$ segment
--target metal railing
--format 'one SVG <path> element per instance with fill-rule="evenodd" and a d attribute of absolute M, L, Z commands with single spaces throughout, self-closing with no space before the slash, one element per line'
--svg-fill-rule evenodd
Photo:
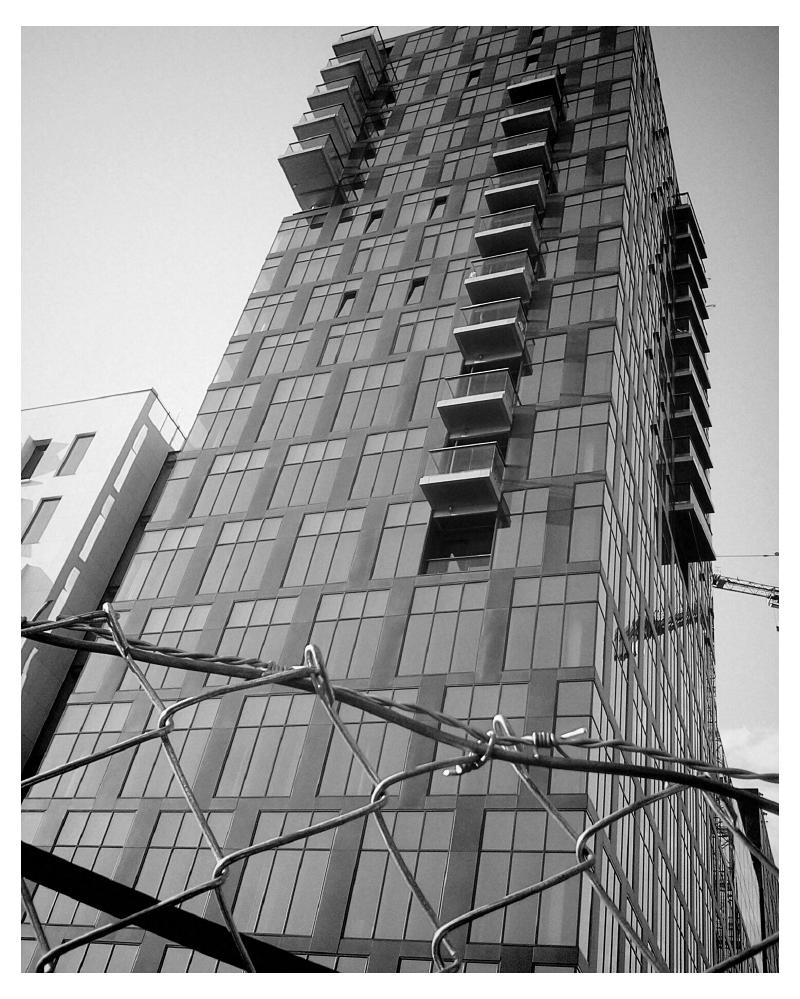
<path fill-rule="evenodd" d="M 445 381 L 453 399 L 475 396 L 488 393 L 502 393 L 509 396 L 510 402 L 514 404 L 519 401 L 511 378 L 507 369 L 493 369 L 487 371 L 475 372 L 449 377 Z"/>
<path fill-rule="evenodd" d="M 479 217 L 475 232 L 482 233 L 501 229 L 516 225 L 530 225 L 534 231 L 537 245 L 541 234 L 541 229 L 536 209 L 532 206 L 522 207 Z"/>
<path fill-rule="evenodd" d="M 470 270 L 467 275 L 467 279 L 484 277 L 520 269 L 524 270 L 529 280 L 533 281 L 533 271 L 529 255 L 526 251 L 516 251 L 485 258 L 476 258 L 470 261 Z"/>
<path fill-rule="evenodd" d="M 494 443 L 468 445 L 431 450 L 424 475 L 451 475 L 481 471 L 488 473 L 500 481 L 503 474 L 504 464 L 497 447 Z"/>
<path fill-rule="evenodd" d="M 491 554 L 456 556 L 428 559 L 425 568 L 425 574 L 432 575 L 442 575 L 465 572 L 486 570 L 490 568 L 491 562 Z"/>
<path fill-rule="evenodd" d="M 470 307 L 465 307 L 460 310 L 460 318 L 455 328 L 463 328 L 494 323 L 501 323 L 512 320 L 519 333 L 523 335 L 527 325 L 526 315 L 518 298 L 513 298 Z"/>

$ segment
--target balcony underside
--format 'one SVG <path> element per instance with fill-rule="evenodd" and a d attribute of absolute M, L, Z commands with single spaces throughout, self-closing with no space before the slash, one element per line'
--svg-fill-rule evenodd
<path fill-rule="evenodd" d="M 453 335 L 467 364 L 479 364 L 515 360 L 522 356 L 525 345 L 524 332 L 520 329 L 516 320 L 510 318 L 479 324 L 455 328 Z"/>
<path fill-rule="evenodd" d="M 527 143 L 520 143 L 511 148 L 496 148 L 492 154 L 498 174 L 533 167 L 540 167 L 549 172 L 552 165 L 551 150 L 548 142 L 540 140 Z"/>
<path fill-rule="evenodd" d="M 544 174 L 541 169 L 534 168 L 530 171 L 522 171 L 517 174 L 504 175 L 500 178 L 495 178 L 495 186 L 483 190 L 484 198 L 490 211 L 496 213 L 526 207 L 534 207 L 540 215 L 545 209 L 548 191 Z"/>
<path fill-rule="evenodd" d="M 500 255 L 509 252 L 524 250 L 531 254 L 538 252 L 539 240 L 539 230 L 533 219 L 527 222 L 518 221 L 507 225 L 499 224 L 495 227 L 475 233 L 474 239 L 481 255 L 485 257 Z"/>
<path fill-rule="evenodd" d="M 533 281 L 530 267 L 519 266 L 507 270 L 489 274 L 467 277 L 464 283 L 471 302 L 475 304 L 482 304 L 512 298 L 528 301 L 532 293 Z"/>
<path fill-rule="evenodd" d="M 691 488 L 687 499 L 675 500 L 670 513 L 670 521 L 676 546 L 680 557 L 686 562 L 697 562 L 714 561 L 715 555 L 711 529 Z"/>
<path fill-rule="evenodd" d="M 484 438 L 505 436 L 510 432 L 513 415 L 513 404 L 507 392 L 501 391 L 493 391 L 451 399 L 440 400 L 437 404 L 437 409 L 447 430 L 451 440 L 463 441 L 482 437 Z"/>
<path fill-rule="evenodd" d="M 435 515 L 450 516 L 482 513 L 496 511 L 500 505 L 501 497 L 500 485 L 490 468 L 443 474 L 427 474 L 420 481 L 420 486 Z"/>

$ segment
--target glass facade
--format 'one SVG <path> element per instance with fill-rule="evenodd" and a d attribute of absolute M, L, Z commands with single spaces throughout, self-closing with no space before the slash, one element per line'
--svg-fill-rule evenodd
<path fill-rule="evenodd" d="M 388 40 L 388 80 L 357 98 L 363 122 L 348 159 L 303 149 L 281 158 L 304 211 L 282 222 L 182 453 L 149 503 L 150 515 L 117 573 L 127 634 L 188 648 L 297 664 L 307 641 L 319 644 L 334 680 L 485 725 L 501 710 L 516 731 L 587 729 L 591 737 L 617 737 L 708 760 L 716 756 L 710 550 L 705 468 L 678 443 L 707 433 L 682 419 L 673 374 L 689 340 L 705 344 L 696 298 L 679 282 L 681 254 L 703 243 L 689 201 L 679 193 L 648 29 L 446 26 Z M 313 698 L 277 690 L 254 697 L 237 692 L 178 715 L 177 750 L 221 839 L 234 849 L 355 806 L 370 789 Z M 344 972 L 427 972 L 431 930 L 364 819 L 238 865 L 230 901 L 243 929 Z M 437 774 L 407 782 L 385 811 L 408 865 L 444 919 L 571 865 L 570 844 L 505 766 L 496 763 L 458 779 Z M 630 815 L 600 842 L 597 871 L 606 890 L 674 972 L 694 972 L 727 955 L 731 945 L 718 905 L 720 855 L 713 818 L 700 797 L 691 791 Z M 177 892 L 209 860 L 183 821 L 183 805 L 152 742 L 27 797 L 36 846 L 78 853 L 86 836 L 63 799 L 68 794 L 115 830 L 111 842 L 97 834 L 85 863 L 114 868 L 125 883 Z M 467 973 L 648 970 L 587 884 L 576 880 L 475 922 L 462 943 Z M 45 767 L 140 731 L 149 721 L 149 702 L 113 660 L 103 676 L 94 656 L 39 751 Z M 233 969 L 133 929 L 72 957 L 74 970 L 228 971 Z M 578 829 L 644 792 L 631 778 L 552 771 L 547 789 Z M 430 740 L 345 708 L 341 717 L 382 776 L 439 757 Z M 429 452 L 493 442 L 496 458 L 468 495 L 452 473 L 427 474 Z M 514 393 L 473 392 L 452 398 L 444 379 L 489 369 L 507 371 Z M 203 690 L 203 675 L 151 666 L 151 679 L 170 702 Z M 94 925 L 92 913 L 54 903 L 47 919 L 56 934 Z"/>

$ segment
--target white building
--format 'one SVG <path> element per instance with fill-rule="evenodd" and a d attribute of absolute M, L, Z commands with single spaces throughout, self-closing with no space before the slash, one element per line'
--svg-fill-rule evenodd
<path fill-rule="evenodd" d="M 183 436 L 153 390 L 144 390 L 24 410 L 22 414 L 22 616 L 44 620 L 97 608 L 169 451 L 181 447 Z M 71 651 L 25 643 L 22 658 L 22 752 L 24 765 L 47 718 L 74 657 Z"/>

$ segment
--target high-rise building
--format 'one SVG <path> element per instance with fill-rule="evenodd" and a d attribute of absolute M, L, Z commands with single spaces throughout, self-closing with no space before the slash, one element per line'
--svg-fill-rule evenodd
<path fill-rule="evenodd" d="M 714 700 L 707 371 L 705 243 L 690 200 L 678 184 L 648 29 L 637 27 L 447 27 L 384 40 L 375 28 L 342 35 L 281 163 L 302 209 L 282 222 L 187 441 L 158 484 L 111 589 L 128 634 L 168 646 L 296 664 L 310 640 L 323 651 L 332 681 L 457 716 L 484 731 L 501 712 L 516 732 L 585 730 L 696 758 L 720 758 Z M 180 758 L 218 840 L 233 849 L 354 806 L 372 789 L 311 695 L 263 688 L 204 701 L 177 728 Z M 226 889 L 239 928 L 343 971 L 429 971 L 431 928 L 364 819 L 240 864 Z M 571 844 L 504 763 L 461 775 L 420 777 L 403 783 L 384 812 L 409 865 L 444 920 L 571 865 Z M 56 779 L 27 796 L 23 813 L 32 842 L 162 898 L 207 875 L 211 864 L 166 764 L 151 743 L 93 765 L 86 779 Z M 597 873 L 606 891 L 673 972 L 700 971 L 742 945 L 720 907 L 729 887 L 715 817 L 693 790 L 630 815 L 598 840 Z M 630 972 L 648 969 L 587 883 L 575 879 L 489 915 L 452 935 L 469 972 Z M 47 767 L 143 730 L 151 706 L 121 661 L 79 656 L 34 763 Z M 130 928 L 69 957 L 72 969 L 215 970 L 215 963 Z M 543 770 L 533 778 L 578 828 L 631 801 L 644 790 L 632 777 Z M 341 716 L 382 777 L 438 757 L 431 741 L 345 707 Z M 40 888 L 35 900 L 55 940 L 94 924 L 97 912 Z M 179 669 L 149 666 L 148 679 L 169 702 L 223 681 Z M 194 908 L 212 917 L 213 900 Z"/>

